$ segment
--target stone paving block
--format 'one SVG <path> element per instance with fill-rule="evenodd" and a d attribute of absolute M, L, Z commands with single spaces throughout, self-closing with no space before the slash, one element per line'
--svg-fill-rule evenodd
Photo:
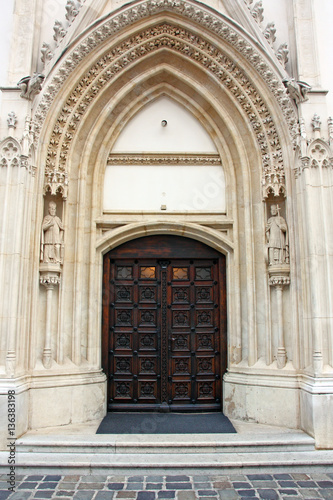
<path fill-rule="evenodd" d="M 44 475 L 30 475 L 25 477 L 25 481 L 41 481 L 44 477 Z"/>
<path fill-rule="evenodd" d="M 55 490 L 58 484 L 57 482 L 42 482 L 37 485 L 37 489 L 44 489 Z"/>
<path fill-rule="evenodd" d="M 31 496 L 31 492 L 25 491 L 21 491 L 13 493 L 12 493 L 10 497 L 10 500 L 28 500 Z M 7 498 L 9 497 L 5 497 L 3 498 Z"/>
<path fill-rule="evenodd" d="M 283 488 L 298 488 L 298 486 L 296 482 L 295 481 L 283 480 L 282 481 L 278 481 L 278 485 Z"/>
<path fill-rule="evenodd" d="M 120 483 L 120 482 L 124 483 L 126 479 L 124 475 L 112 475 L 107 478 L 107 480 L 110 484 L 111 482 L 115 483 Z"/>
<path fill-rule="evenodd" d="M 74 475 L 65 475 L 62 479 L 62 480 L 70 482 L 77 482 L 84 476 Z"/>
<path fill-rule="evenodd" d="M 266 481 L 273 480 L 273 476 L 269 474 L 250 474 L 246 476 L 251 482 L 254 481 Z"/>
<path fill-rule="evenodd" d="M 273 478 L 276 480 L 292 480 L 292 478 L 290 474 L 284 473 L 280 473 L 276 474 L 273 474 Z"/>
<path fill-rule="evenodd" d="M 169 490 L 171 491 L 159 491 L 158 494 L 158 499 L 171 499 L 175 498 L 175 495 L 176 493 L 177 492 Z"/>
<path fill-rule="evenodd" d="M 78 484 L 78 490 L 98 490 L 103 489 L 103 488 L 105 484 L 104 482 L 94 483 L 90 483 L 82 482 Z"/>
<path fill-rule="evenodd" d="M 137 500 L 155 500 L 156 496 L 156 494 L 155 492 L 147 491 L 139 491 L 137 494 Z"/>
<path fill-rule="evenodd" d="M 186 491 L 178 491 L 176 495 L 177 500 L 196 500 L 196 495 L 194 491 L 190 491 L 184 490 Z"/>
<path fill-rule="evenodd" d="M 297 496 L 297 490 L 291 489 L 278 489 L 278 491 L 281 496 L 285 495 L 288 496 L 292 495 Z"/>
<path fill-rule="evenodd" d="M 5 481 L 0 481 L 0 490 L 7 490 L 9 485 L 10 484 Z"/>
<path fill-rule="evenodd" d="M 34 495 L 34 498 L 39 499 L 51 498 L 54 493 L 53 491 L 36 491 Z"/>
<path fill-rule="evenodd" d="M 8 491 L 4 490 L 0 490 L 0 500 L 6 500 L 9 496 L 10 494 L 11 496 L 12 492 L 7 490 Z"/>
<path fill-rule="evenodd" d="M 268 480 L 264 481 L 264 480 L 262 481 L 251 481 L 253 485 L 254 488 L 269 488 L 271 489 L 278 488 L 278 484 L 277 481 Z"/>
<path fill-rule="evenodd" d="M 74 490 L 78 484 L 79 483 L 74 483 L 62 481 L 58 483 L 58 487 L 64 490 Z"/>
<path fill-rule="evenodd" d="M 130 478 L 129 476 L 127 481 L 130 482 L 139 483 L 144 481 L 145 477 L 143 476 L 131 476 Z"/>
<path fill-rule="evenodd" d="M 317 483 L 320 488 L 333 488 L 333 481 L 327 481 L 317 480 Z"/>
<path fill-rule="evenodd" d="M 117 500 L 118 498 L 125 499 L 123 498 L 130 499 L 134 499 L 136 496 L 136 491 L 121 490 L 123 491 L 118 491 L 116 492 L 116 496 Z"/>
<path fill-rule="evenodd" d="M 279 497 L 278 492 L 272 489 L 257 489 L 257 494 L 258 492 L 259 497 L 265 500 L 277 500 Z"/>
<path fill-rule="evenodd" d="M 97 492 L 97 494 L 94 498 L 94 500 L 111 500 L 113 498 L 113 494 L 115 494 L 111 491 L 99 491 L 101 492 Z"/>
<path fill-rule="evenodd" d="M 245 498 L 251 497 L 251 498 L 256 496 L 256 493 L 254 489 L 246 489 L 244 490 L 238 490 L 238 494 L 242 497 L 247 497 Z"/>
<path fill-rule="evenodd" d="M 226 489 L 218 492 L 219 496 L 221 500 L 237 500 L 242 497 L 233 489 Z"/>
<path fill-rule="evenodd" d="M 171 482 L 170 483 L 166 483 L 166 489 L 176 490 L 185 489 L 192 489 L 192 484 L 188 482 L 179 483 L 175 483 Z"/>
<path fill-rule="evenodd" d="M 321 489 L 320 492 L 321 496 L 326 500 L 333 500 L 333 489 Z"/>
<path fill-rule="evenodd" d="M 29 482 L 23 481 L 18 487 L 18 489 L 28 489 L 32 490 L 35 489 L 38 484 L 37 482 Z"/>
<path fill-rule="evenodd" d="M 330 480 L 330 477 L 329 479 L 328 474 L 318 472 L 314 472 L 312 473 L 311 474 L 311 479 L 315 481 L 321 480 L 325 481 Z"/>
<path fill-rule="evenodd" d="M 229 479 L 233 482 L 234 481 L 241 481 L 246 482 L 248 481 L 248 477 L 247 476 L 238 474 L 239 475 L 230 475 Z"/>
<path fill-rule="evenodd" d="M 107 484 L 107 488 L 110 490 L 122 490 L 124 487 L 124 483 L 114 483 L 112 482 Z"/>
<path fill-rule="evenodd" d="M 303 488 L 299 488 L 301 489 L 298 489 L 299 494 L 301 494 L 303 498 L 311 499 L 316 498 L 322 498 L 320 492 L 319 494 L 318 490 Z"/>
<path fill-rule="evenodd" d="M 292 478 L 297 481 L 300 480 L 306 480 L 310 479 L 309 475 L 308 475 L 304 473 L 291 473 Z"/>
<path fill-rule="evenodd" d="M 236 481 L 232 483 L 232 485 L 234 488 L 235 489 L 248 489 L 252 488 L 252 485 L 248 482 L 236 482 Z"/>
<path fill-rule="evenodd" d="M 46 475 L 43 479 L 43 481 L 60 481 L 62 478 L 62 476 L 60 475 Z"/>
<path fill-rule="evenodd" d="M 73 497 L 75 493 L 75 491 L 67 490 L 58 490 L 56 493 L 56 497 Z"/>
<path fill-rule="evenodd" d="M 199 497 L 204 497 L 217 495 L 217 492 L 213 490 L 198 490 L 198 493 Z"/>
<path fill-rule="evenodd" d="M 164 476 L 160 475 L 155 475 L 157 476 L 147 476 L 146 478 L 146 482 L 153 483 L 163 483 L 164 479 Z"/>
<path fill-rule="evenodd" d="M 211 483 L 207 482 L 194 482 L 193 484 L 193 488 L 196 489 L 211 489 Z"/>
<path fill-rule="evenodd" d="M 91 491 L 85 491 L 83 490 L 76 493 L 75 494 L 73 498 L 76 500 L 91 500 L 92 498 L 95 494 L 95 492 Z"/>
<path fill-rule="evenodd" d="M 94 483 L 98 483 L 100 482 L 105 483 L 107 479 L 107 476 L 105 475 L 86 475 L 81 477 L 81 482 L 89 483 L 88 482 Z"/>
<path fill-rule="evenodd" d="M 207 481 L 212 481 L 213 479 L 213 477 L 212 476 L 204 475 L 194 475 L 192 478 L 194 482 L 198 481 L 198 482 L 202 481 L 206 482 Z"/>
<path fill-rule="evenodd" d="M 163 484 L 161 483 L 148 483 L 147 481 L 146 485 L 146 489 L 149 490 L 162 490 Z"/>
<path fill-rule="evenodd" d="M 128 482 L 126 488 L 126 490 L 136 490 L 134 491 L 142 490 L 143 488 L 143 482 L 139 483 L 135 482 L 132 483 Z"/>
<path fill-rule="evenodd" d="M 333 473 L 327 473 L 327 476 L 332 479 L 333 479 Z"/>
<path fill-rule="evenodd" d="M 166 481 L 169 482 L 185 482 L 190 481 L 190 477 L 185 475 L 177 475 L 173 476 L 166 476 Z"/>
<path fill-rule="evenodd" d="M 313 481 L 307 480 L 309 481 L 297 481 L 298 486 L 302 488 L 317 488 L 317 484 Z"/>
<path fill-rule="evenodd" d="M 228 481 L 214 481 L 213 483 L 213 487 L 216 489 L 221 490 L 229 488 L 232 488 L 232 483 Z"/>

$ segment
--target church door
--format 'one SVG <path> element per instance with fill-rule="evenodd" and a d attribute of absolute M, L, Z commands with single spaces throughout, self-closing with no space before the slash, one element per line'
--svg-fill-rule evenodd
<path fill-rule="evenodd" d="M 222 376 L 226 369 L 226 304 L 225 281 L 225 257 L 209 247 L 197 241 L 175 236 L 153 236 L 133 240 L 107 253 L 104 258 L 103 307 L 103 366 L 108 379 L 108 411 L 149 411 L 153 410 L 188 411 L 204 411 L 221 410 L 222 392 Z"/>

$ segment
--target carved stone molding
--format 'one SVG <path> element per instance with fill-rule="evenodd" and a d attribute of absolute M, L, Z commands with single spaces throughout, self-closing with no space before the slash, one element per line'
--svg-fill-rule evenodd
<path fill-rule="evenodd" d="M 60 275 L 48 273 L 46 274 L 41 274 L 40 277 L 40 284 L 46 287 L 52 287 L 60 285 L 61 281 L 61 279 Z"/>
<path fill-rule="evenodd" d="M 49 146 L 47 160 L 47 169 L 65 171 L 68 153 L 72 139 L 83 115 L 104 86 L 118 73 L 131 63 L 162 47 L 174 51 L 179 51 L 184 56 L 204 66 L 206 71 L 210 71 L 239 103 L 247 114 L 258 141 L 263 160 L 263 195 L 265 199 L 272 191 L 270 184 L 266 185 L 267 174 L 279 174 L 282 183 L 279 192 L 284 195 L 285 191 L 283 159 L 279 138 L 272 118 L 261 96 L 241 68 L 213 45 L 197 35 L 169 24 L 160 24 L 139 34 L 114 48 L 93 65 L 69 97 L 57 120 Z M 129 24 L 150 14 L 164 10 L 173 11 L 191 19 L 217 33 L 246 57 L 262 76 L 279 102 L 289 124 L 292 135 L 296 135 L 297 130 L 294 112 L 285 90 L 272 71 L 250 43 L 220 18 L 188 2 L 180 1 L 176 3 L 166 0 L 150 1 L 141 3 L 110 19 L 97 29 L 68 57 L 47 89 L 35 115 L 37 138 L 48 108 L 56 93 L 71 71 L 77 66 L 78 62 L 107 37 Z"/>
<path fill-rule="evenodd" d="M 285 275 L 273 275 L 269 276 L 269 285 L 272 286 L 286 286 L 290 285 L 290 277 Z"/>
<path fill-rule="evenodd" d="M 197 155 L 193 154 L 185 155 L 168 155 L 148 154 L 142 155 L 132 154 L 109 154 L 107 165 L 179 165 L 221 165 L 221 159 L 219 155 L 213 154 Z"/>

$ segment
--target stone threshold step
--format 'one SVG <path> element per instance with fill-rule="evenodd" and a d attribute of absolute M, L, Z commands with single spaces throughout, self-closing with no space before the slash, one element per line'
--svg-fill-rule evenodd
<path fill-rule="evenodd" d="M 41 453 L 21 452 L 17 454 L 17 466 L 25 466 L 29 465 L 37 467 L 42 466 L 73 466 L 82 467 L 86 466 L 106 468 L 111 467 L 116 469 L 120 467 L 142 467 L 147 468 L 156 467 L 160 468 L 167 467 L 181 468 L 185 466 L 190 468 L 199 466 L 202 467 L 221 467 L 248 466 L 252 467 L 269 465 L 274 466 L 304 465 L 307 464 L 317 465 L 324 464 L 333 465 L 333 450 L 300 451 L 292 452 L 268 453 L 221 453 L 193 454 L 185 453 L 181 455 L 155 454 L 132 454 L 110 453 L 109 455 L 96 453 L 92 449 L 90 453 L 74 453 L 70 454 L 66 453 Z"/>
<path fill-rule="evenodd" d="M 314 450 L 314 439 L 304 433 L 298 432 L 294 434 L 249 436 L 219 434 L 217 435 L 152 435 L 113 435 L 65 436 L 45 435 L 40 436 L 26 435 L 16 441 L 17 451 L 43 452 L 78 453 L 97 452 L 101 454 L 119 453 L 136 454 L 145 453 L 149 454 L 164 453 L 168 454 L 199 453 L 243 453 L 294 451 L 301 451 Z"/>

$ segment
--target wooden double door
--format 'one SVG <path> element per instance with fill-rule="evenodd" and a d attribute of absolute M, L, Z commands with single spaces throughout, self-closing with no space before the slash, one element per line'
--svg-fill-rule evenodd
<path fill-rule="evenodd" d="M 103 307 L 103 367 L 108 378 L 108 411 L 145 411 L 149 410 L 172 411 L 202 411 L 221 410 L 222 390 L 222 376 L 226 369 L 226 305 L 225 282 L 225 258 L 219 253 L 197 241 L 174 236 L 154 236 L 134 240 L 111 251 L 104 256 Z"/>

